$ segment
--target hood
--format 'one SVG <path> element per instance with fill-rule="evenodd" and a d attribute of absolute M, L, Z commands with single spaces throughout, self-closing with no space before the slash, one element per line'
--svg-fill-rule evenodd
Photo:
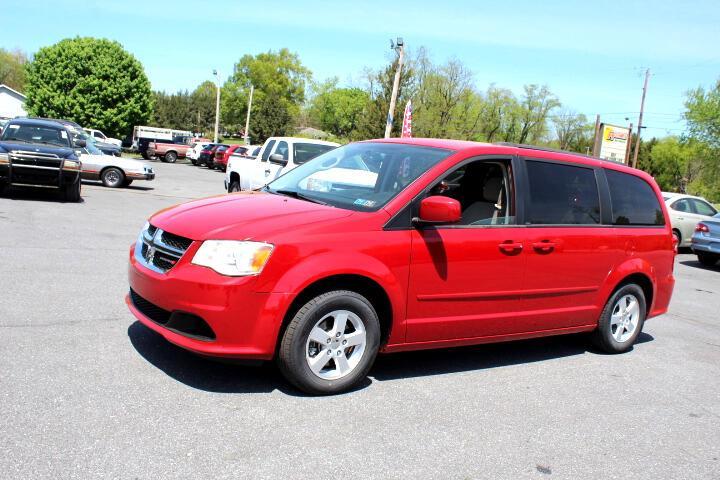
<path fill-rule="evenodd" d="M 0 141 L 0 148 L 1 148 L 7 151 L 25 151 L 41 153 L 55 154 L 62 158 L 67 158 L 73 156 L 75 152 L 69 147 L 63 147 L 41 144 L 17 142 L 18 141 Z"/>
<path fill-rule="evenodd" d="M 160 211 L 151 217 L 150 223 L 166 231 L 195 240 L 217 239 L 222 240 L 245 240 L 270 241 L 275 233 L 285 233 L 313 223 L 330 221 L 351 215 L 353 211 L 330 207 L 290 197 L 261 192 L 244 192 L 235 194 L 217 196 L 186 203 Z"/>

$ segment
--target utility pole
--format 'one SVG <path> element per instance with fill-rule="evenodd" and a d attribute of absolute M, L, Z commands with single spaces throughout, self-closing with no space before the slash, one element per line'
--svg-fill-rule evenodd
<path fill-rule="evenodd" d="M 627 141 L 626 150 L 623 163 L 628 164 L 629 165 L 632 140 L 633 125 L 631 122 L 629 125 L 628 133 L 628 137 Z"/>
<path fill-rule="evenodd" d="M 220 113 L 220 77 L 217 70 L 213 70 L 213 75 L 217 76 L 216 77 L 216 83 L 217 90 L 216 99 L 216 114 L 215 118 L 214 139 L 214 143 L 218 142 L 219 117 Z"/>
<path fill-rule="evenodd" d="M 593 143 L 592 156 L 599 156 L 599 144 L 600 146 L 599 138 L 600 120 L 600 116 L 601 115 L 597 114 L 595 123 Z"/>
<path fill-rule="evenodd" d="M 636 144 L 633 157 L 632 167 L 636 168 L 640 145 L 641 139 L 641 132 L 643 127 L 642 123 L 643 119 L 644 107 L 648 82 L 650 74 L 650 68 L 646 69 L 643 89 L 642 94 L 639 116 L 637 128 L 637 137 Z"/>
<path fill-rule="evenodd" d="M 249 128 L 250 117 L 251 111 L 253 94 L 255 86 L 251 85 L 248 104 L 247 114 L 246 118 L 245 131 L 244 140 L 246 145 L 250 145 Z"/>
<path fill-rule="evenodd" d="M 397 38 L 396 44 L 391 39 L 391 49 L 395 50 L 398 54 L 398 66 L 395 74 L 389 109 L 388 115 L 386 121 L 385 138 L 389 138 L 391 133 L 395 108 L 399 86 L 402 67 L 403 66 L 404 52 L 404 43 L 402 38 Z"/>

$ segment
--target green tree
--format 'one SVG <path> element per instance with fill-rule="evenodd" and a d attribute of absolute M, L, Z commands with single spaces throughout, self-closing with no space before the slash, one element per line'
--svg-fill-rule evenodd
<path fill-rule="evenodd" d="M 519 115 L 520 126 L 517 143 L 531 143 L 541 141 L 547 132 L 547 122 L 551 111 L 561 105 L 558 99 L 552 94 L 547 86 L 539 86 L 535 84 L 524 85 L 524 94 L 521 100 Z"/>
<path fill-rule="evenodd" d="M 687 109 L 684 116 L 688 124 L 689 132 L 690 136 L 698 140 L 705 142 L 712 148 L 720 149 L 720 78 L 712 88 L 706 91 L 702 86 L 688 92 L 685 104 Z"/>
<path fill-rule="evenodd" d="M 153 92 L 153 100 L 154 108 L 151 123 L 154 125 L 169 128 L 185 130 L 193 130 L 192 114 L 192 97 L 188 91 L 180 91 L 173 94 L 168 94 L 164 92 Z"/>
<path fill-rule="evenodd" d="M 40 49 L 27 69 L 26 106 L 30 114 L 45 117 L 70 119 L 85 126 L 97 128 L 112 136 L 124 136 L 130 133 L 134 125 L 146 123 L 152 113 L 152 96 L 150 84 L 139 61 L 125 50 L 118 42 L 87 37 L 62 40 L 54 45 Z"/>
<path fill-rule="evenodd" d="M 338 88 L 338 78 L 334 78 L 313 87 L 315 93 L 308 110 L 308 114 L 310 121 L 323 130 L 329 132 L 338 137 L 349 138 L 361 117 L 369 101 L 368 93 L 358 88 Z"/>
<path fill-rule="evenodd" d="M 253 105 L 253 119 L 250 125 L 250 135 L 254 143 L 263 143 L 268 137 L 275 136 L 285 136 L 292 133 L 293 129 L 293 117 L 287 106 L 286 102 L 276 96 L 263 96 Z"/>
<path fill-rule="evenodd" d="M 10 51 L 0 48 L 0 84 L 4 84 L 16 91 L 23 92 L 25 88 L 26 78 L 26 72 L 25 68 L 28 61 L 27 57 L 24 52 L 18 50 Z"/>
<path fill-rule="evenodd" d="M 200 84 L 191 94 L 191 109 L 190 113 L 192 128 L 193 131 L 202 133 L 206 136 L 211 136 L 211 131 L 214 135 L 215 112 L 216 106 L 216 85 L 211 81 L 207 80 Z"/>
<path fill-rule="evenodd" d="M 566 110 L 551 117 L 552 123 L 554 127 L 559 149 L 574 151 L 581 153 L 586 153 L 588 148 L 592 148 L 594 125 L 588 122 L 585 114 L 579 114 L 569 110 Z"/>

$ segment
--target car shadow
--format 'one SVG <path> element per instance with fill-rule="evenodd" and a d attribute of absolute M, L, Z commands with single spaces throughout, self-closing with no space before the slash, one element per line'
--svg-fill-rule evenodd
<path fill-rule="evenodd" d="M 683 265 L 701 269 L 710 271 L 714 271 L 716 272 L 720 271 L 720 262 L 716 263 L 716 265 L 712 266 L 707 266 L 702 264 L 696 260 L 684 260 L 679 262 L 679 263 Z"/>
<path fill-rule="evenodd" d="M 586 335 L 578 334 L 474 346 L 380 355 L 364 381 L 349 393 L 367 388 L 372 383 L 371 378 L 380 381 L 448 374 L 536 362 L 588 353 L 604 353 L 591 347 Z M 137 321 L 129 326 L 127 332 L 130 342 L 139 354 L 151 364 L 175 380 L 195 389 L 218 393 L 269 393 L 276 390 L 292 396 L 308 396 L 288 384 L 273 363 L 267 362 L 251 365 L 240 365 L 207 358 L 193 354 L 167 341 L 160 335 Z M 642 331 L 635 345 L 655 340 L 651 335 Z"/>
<path fill-rule="evenodd" d="M 64 198 L 61 190 L 52 188 L 32 187 L 9 187 L 0 197 L 3 198 L 15 201 L 34 201 L 41 202 L 64 203 L 84 203 L 84 199 L 81 192 L 81 198 L 79 202 L 67 202 Z"/>
<path fill-rule="evenodd" d="M 109 190 L 130 190 L 145 191 L 154 190 L 154 187 L 149 186 L 133 185 L 135 184 L 127 186 L 123 186 L 116 188 L 104 187 Z M 86 180 L 82 180 L 82 184 L 85 185 L 90 186 L 103 187 L 102 181 Z"/>

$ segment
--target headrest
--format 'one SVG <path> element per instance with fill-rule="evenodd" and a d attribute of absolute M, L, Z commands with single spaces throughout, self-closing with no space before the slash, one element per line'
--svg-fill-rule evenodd
<path fill-rule="evenodd" d="M 498 202 L 502 186 L 502 177 L 491 177 L 486 180 L 483 189 L 483 197 L 486 202 L 490 202 L 494 204 Z"/>

